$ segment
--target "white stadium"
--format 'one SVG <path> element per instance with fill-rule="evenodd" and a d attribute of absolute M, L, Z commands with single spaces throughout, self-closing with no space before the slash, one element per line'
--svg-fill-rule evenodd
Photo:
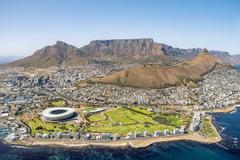
<path fill-rule="evenodd" d="M 53 108 L 48 108 L 43 111 L 42 114 L 43 118 L 48 121 L 58 121 L 65 120 L 70 118 L 74 116 L 75 110 L 73 108 L 61 107 L 51 107 Z"/>

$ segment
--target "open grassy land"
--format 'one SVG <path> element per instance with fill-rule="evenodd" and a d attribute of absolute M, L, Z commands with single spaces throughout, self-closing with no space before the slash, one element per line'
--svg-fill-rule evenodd
<path fill-rule="evenodd" d="M 100 114 L 98 115 L 93 115 L 88 118 L 89 120 L 89 121 L 93 122 L 102 121 L 107 119 L 107 116 L 103 115 L 104 114 Z"/>
<path fill-rule="evenodd" d="M 200 132 L 203 136 L 213 138 L 211 137 L 216 137 L 218 136 L 215 129 L 213 127 L 211 123 L 211 118 L 207 116 L 204 118 L 204 121 L 203 126 Z"/>
<path fill-rule="evenodd" d="M 32 120 L 27 123 L 28 125 L 31 129 L 31 135 L 33 135 L 33 136 L 37 133 L 45 133 L 62 132 L 66 131 L 71 132 L 76 132 L 78 130 L 79 126 L 75 124 L 61 123 L 55 123 L 45 122 L 40 119 L 40 118 L 36 118 Z"/>
<path fill-rule="evenodd" d="M 160 114 L 148 111 L 146 108 L 134 107 L 130 108 L 121 107 L 113 109 L 101 113 L 99 114 L 95 114 L 88 117 L 87 119 L 89 123 L 86 128 L 86 131 L 89 132 L 101 133 L 106 132 L 116 134 L 120 134 L 125 135 L 129 133 L 130 132 L 142 132 L 147 131 L 152 133 L 157 130 L 161 130 L 162 131 L 165 129 L 172 130 L 175 128 L 179 128 L 183 125 L 188 125 L 188 123 L 190 119 L 190 117 L 186 115 L 182 115 L 179 113 L 162 113 Z"/>
<path fill-rule="evenodd" d="M 61 100 L 57 101 L 53 101 L 49 104 L 51 104 L 51 106 L 56 107 L 62 107 L 66 105 L 66 102 L 64 100 Z"/>

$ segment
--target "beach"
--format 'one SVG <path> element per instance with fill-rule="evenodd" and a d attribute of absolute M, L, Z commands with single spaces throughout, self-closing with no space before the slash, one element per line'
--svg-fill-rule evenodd
<path fill-rule="evenodd" d="M 207 110 L 203 110 L 207 113 L 227 113 L 235 111 L 237 109 L 237 105 L 233 105 L 233 106 L 223 108 L 219 108 Z"/>

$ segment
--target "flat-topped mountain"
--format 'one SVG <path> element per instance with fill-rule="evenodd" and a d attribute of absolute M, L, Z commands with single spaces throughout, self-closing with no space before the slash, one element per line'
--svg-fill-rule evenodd
<path fill-rule="evenodd" d="M 54 45 L 45 47 L 41 49 L 36 51 L 33 55 L 11 63 L 3 66 L 8 67 L 33 67 L 44 68 L 53 66 L 74 65 L 78 65 L 92 63 L 100 63 L 104 62 L 111 63 L 138 63 L 142 64 L 151 63 L 155 63 L 165 65 L 171 65 L 183 61 L 190 59 L 198 54 L 204 50 L 202 49 L 184 49 L 174 48 L 170 46 L 163 44 L 154 42 L 152 38 L 143 38 L 141 39 L 124 39 L 102 40 L 98 40 L 92 41 L 87 45 L 83 47 L 79 48 L 68 44 L 61 41 L 57 41 Z M 224 61 L 229 62 L 232 60 L 228 52 L 218 51 L 209 51 L 209 54 L 213 55 L 218 57 Z"/>
<path fill-rule="evenodd" d="M 124 57 L 144 57 L 159 56 L 163 58 L 164 57 L 169 57 L 181 60 L 191 59 L 192 58 L 203 51 L 205 49 L 200 48 L 186 49 L 175 48 L 171 46 L 165 44 L 154 42 L 155 41 L 151 38 L 143 38 L 141 39 L 123 39 L 103 40 L 99 40 L 91 41 L 90 44 L 80 48 L 81 51 L 88 54 L 89 55 L 99 57 L 111 57 L 111 58 L 115 57 L 119 58 Z M 229 61 L 231 56 L 228 52 L 215 50 L 210 50 L 208 54 L 216 56 L 225 61 Z"/>
<path fill-rule="evenodd" d="M 4 66 L 11 67 L 35 67 L 44 68 L 52 66 L 71 65 L 78 65 L 97 62 L 107 61 L 113 63 L 131 63 L 140 62 L 144 63 L 151 62 L 159 63 L 163 62 L 165 63 L 171 61 L 166 57 L 162 51 L 162 46 L 159 44 L 154 42 L 153 39 L 128 39 L 124 40 L 123 39 L 119 40 L 101 40 L 91 41 L 90 44 L 80 48 L 58 41 L 54 45 L 45 47 L 41 49 L 36 51 L 33 55 L 6 65 Z"/>
<path fill-rule="evenodd" d="M 91 41 L 89 45 L 84 46 L 84 47 L 80 49 L 84 52 L 88 53 L 89 55 L 100 56 L 100 57 L 105 56 L 142 56 L 151 55 L 153 56 L 164 55 L 163 51 L 162 50 L 162 45 L 155 42 L 150 38 L 144 38 L 142 39 L 123 39 L 103 40 L 99 40 Z"/>
<path fill-rule="evenodd" d="M 140 39 L 123 39 L 103 40 L 99 40 L 91 41 L 90 44 L 80 48 L 80 51 L 85 55 L 90 57 L 96 61 L 107 61 L 111 63 L 151 63 L 168 64 L 172 64 L 174 61 L 174 59 L 168 58 L 164 53 L 162 44 L 157 43 L 152 40 L 154 39 L 148 38 L 142 38 Z"/>
<path fill-rule="evenodd" d="M 221 60 L 215 57 L 205 53 L 202 53 L 190 60 L 173 66 L 148 65 L 144 65 L 127 69 L 128 70 L 121 71 L 105 77 L 100 78 L 96 78 L 89 81 L 91 83 L 97 83 L 110 84 L 124 86 L 143 88 L 161 88 L 178 85 L 185 84 L 185 85 L 189 83 L 196 82 L 203 79 L 203 75 L 204 75 L 214 70 L 217 65 L 220 65 Z"/>

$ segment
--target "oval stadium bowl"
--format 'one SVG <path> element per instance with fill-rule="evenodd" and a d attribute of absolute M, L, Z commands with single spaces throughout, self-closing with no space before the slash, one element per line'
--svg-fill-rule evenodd
<path fill-rule="evenodd" d="M 65 120 L 72 117 L 74 114 L 75 110 L 73 108 L 61 107 L 53 107 L 45 109 L 42 113 L 43 118 L 48 121 L 58 121 Z"/>

